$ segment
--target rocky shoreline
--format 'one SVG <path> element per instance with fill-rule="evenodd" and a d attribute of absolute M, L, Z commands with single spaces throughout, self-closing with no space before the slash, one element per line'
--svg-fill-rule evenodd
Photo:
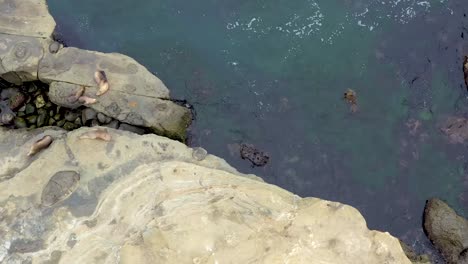
<path fill-rule="evenodd" d="M 48 88 L 46 93 L 52 103 L 64 108 L 73 109 L 81 107 L 91 108 L 96 112 L 129 125 L 146 128 L 151 132 L 178 140 L 185 141 L 186 137 L 186 131 L 192 120 L 191 110 L 186 106 L 177 104 L 170 99 L 169 91 L 159 78 L 150 73 L 146 68 L 128 56 L 115 53 L 105 53 L 83 50 L 71 47 L 65 47 L 52 38 L 55 26 L 55 22 L 48 12 L 46 2 L 37 0 L 0 2 L 0 56 L 1 60 L 0 71 L 0 77 L 13 85 L 21 86 L 29 82 L 41 81 Z M 110 88 L 105 94 L 98 95 L 98 86 L 94 77 L 96 71 L 105 72 Z M 70 100 L 71 96 L 76 94 L 93 101 Z M 2 117 L 12 112 L 3 107 Z M 24 123 L 19 119 L 18 124 Z M 22 26 L 28 24 L 27 28 Z"/>
<path fill-rule="evenodd" d="M 0 124 L 0 192 L 0 263 L 286 263 L 431 263 L 426 255 L 420 256 L 387 232 L 368 230 L 364 217 L 355 209 L 347 205 L 315 198 L 302 198 L 276 186 L 264 183 L 258 176 L 239 173 L 222 159 L 209 154 L 202 148 L 190 148 L 183 144 L 192 118 L 190 106 L 171 100 L 169 91 L 162 81 L 133 59 L 121 54 L 90 51 L 67 47 L 52 38 L 56 22 L 49 13 L 45 0 L 0 0 Z M 431 199 L 426 206 L 424 217 L 424 230 L 435 246 L 449 263 L 467 263 L 467 222 L 440 200 Z M 456 118 L 441 126 L 441 131 L 457 144 L 468 138 L 468 122 Z M 250 160 L 254 167 L 268 163 L 269 156 L 250 145 L 241 147 L 241 157 Z M 97 71 L 104 71 L 110 87 L 105 94 L 98 94 L 99 86 L 94 77 Z M 94 101 L 78 100 L 79 95 Z"/>
<path fill-rule="evenodd" d="M 0 124 L 11 129 L 26 128 L 33 129 L 48 126 L 57 126 L 69 131 L 85 126 L 93 127 L 100 126 L 129 131 L 139 134 L 143 134 L 154 133 L 148 128 L 129 124 L 110 117 L 102 113 L 98 113 L 94 109 L 84 106 L 69 108 L 53 103 L 49 98 L 49 86 L 39 81 L 31 82 L 26 82 L 19 86 L 0 80 L 1 93 L 0 94 Z"/>

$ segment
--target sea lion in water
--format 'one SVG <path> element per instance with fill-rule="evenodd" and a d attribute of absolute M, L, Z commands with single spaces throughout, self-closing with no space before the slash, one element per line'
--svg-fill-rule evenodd
<path fill-rule="evenodd" d="M 97 139 L 105 141 L 110 141 L 112 138 L 110 134 L 106 129 L 96 129 L 98 130 L 94 130 L 86 132 L 79 137 L 79 139 Z"/>
<path fill-rule="evenodd" d="M 91 98 L 86 96 L 80 96 L 78 99 L 79 102 L 84 104 L 85 105 L 93 104 L 96 103 L 96 99 L 95 98 Z"/>
<path fill-rule="evenodd" d="M 99 90 L 96 94 L 96 96 L 99 96 L 107 92 L 109 88 L 109 85 L 107 77 L 104 71 L 99 71 L 101 70 L 97 71 L 96 71 L 94 75 L 95 82 L 99 85 Z"/>
<path fill-rule="evenodd" d="M 350 105 L 351 112 L 355 113 L 358 109 L 357 104 L 357 98 L 355 90 L 349 89 L 344 93 L 344 98 Z"/>
<path fill-rule="evenodd" d="M 27 156 L 31 156 L 46 148 L 52 143 L 53 139 L 51 136 L 47 135 L 37 141 L 32 145 L 30 150 Z"/>

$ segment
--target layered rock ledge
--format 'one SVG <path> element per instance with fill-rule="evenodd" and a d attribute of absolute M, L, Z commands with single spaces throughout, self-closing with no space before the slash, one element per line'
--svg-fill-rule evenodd
<path fill-rule="evenodd" d="M 0 130 L 0 149 L 13 149 L 13 151 L 0 153 L 0 170 L 3 174 L 0 179 L 0 262 L 15 263 L 26 261 L 37 263 L 331 263 L 411 263 L 406 257 L 397 239 L 386 233 L 368 230 L 364 219 L 356 209 L 343 204 L 312 198 L 301 198 L 276 186 L 264 183 L 255 176 L 241 174 L 221 159 L 208 154 L 201 148 L 191 149 L 179 142 L 152 134 L 140 136 L 126 131 L 108 129 L 112 141 L 79 138 L 88 131 L 96 128 L 83 128 L 69 132 L 57 129 L 15 130 Z M 47 134 L 55 139 L 49 147 L 31 157 L 27 156 L 32 144 Z"/>
<path fill-rule="evenodd" d="M 87 106 L 110 117 L 132 125 L 147 127 L 156 133 L 184 140 L 187 128 L 192 120 L 190 110 L 171 101 L 169 91 L 160 79 L 153 75 L 143 66 L 128 56 L 116 53 L 104 53 L 79 49 L 71 47 L 66 47 L 53 40 L 52 36 L 55 26 L 55 21 L 49 13 L 45 0 L 0 0 L 0 77 L 14 84 L 31 81 L 39 80 L 50 85 L 49 96 L 52 102 L 61 106 L 69 108 L 75 108 L 83 104 L 76 102 L 70 103 L 68 99 L 80 89 L 85 88 L 84 96 L 97 98 L 97 102 Z M 98 86 L 94 80 L 94 73 L 98 70 L 105 71 L 111 89 L 103 95 L 96 97 Z"/>

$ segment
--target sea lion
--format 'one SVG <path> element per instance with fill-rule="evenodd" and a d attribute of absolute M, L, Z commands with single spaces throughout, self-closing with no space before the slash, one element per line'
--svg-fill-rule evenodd
<path fill-rule="evenodd" d="M 356 93 L 355 91 L 351 89 L 347 89 L 347 90 L 344 94 L 344 98 L 350 105 L 350 109 L 352 113 L 358 112 L 356 111 L 358 110 L 357 103 L 357 98 Z"/>
<path fill-rule="evenodd" d="M 86 96 L 80 96 L 78 99 L 79 102 L 85 105 L 93 104 L 96 103 L 96 99 L 95 98 L 91 98 Z"/>
<path fill-rule="evenodd" d="M 95 72 L 94 77 L 95 81 L 99 86 L 99 90 L 96 94 L 96 96 L 99 96 L 107 92 L 109 88 L 109 85 L 107 77 L 104 71 L 99 70 Z"/>
<path fill-rule="evenodd" d="M 80 86 L 80 88 L 75 92 L 76 93 L 68 97 L 68 101 L 69 103 L 73 103 L 77 101 L 84 93 L 85 92 L 85 88 L 84 86 Z"/>
<path fill-rule="evenodd" d="M 94 130 L 86 132 L 79 137 L 79 139 L 97 139 L 105 141 L 110 141 L 112 138 L 110 134 L 106 129 L 96 129 L 98 130 Z"/>
<path fill-rule="evenodd" d="M 53 139 L 51 136 L 47 135 L 37 141 L 32 145 L 30 150 L 27 156 L 31 156 L 46 148 L 52 143 Z"/>

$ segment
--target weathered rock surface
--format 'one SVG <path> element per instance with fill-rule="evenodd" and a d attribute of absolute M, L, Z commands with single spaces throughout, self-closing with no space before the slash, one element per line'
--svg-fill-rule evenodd
<path fill-rule="evenodd" d="M 39 78 L 46 83 L 51 83 L 49 95 L 51 101 L 61 106 L 75 108 L 81 105 L 79 102 L 70 100 L 70 96 L 74 95 L 81 87 L 85 87 L 84 96 L 97 99 L 96 103 L 87 106 L 99 112 L 123 122 L 133 125 L 151 128 L 156 133 L 179 139 L 185 140 L 185 132 L 191 122 L 191 113 L 189 109 L 178 105 L 169 100 L 169 91 L 159 78 L 153 75 L 144 67 L 128 56 L 116 53 L 108 54 L 71 48 L 63 48 L 55 54 L 47 53 L 39 65 Z M 100 96 L 96 96 L 98 88 L 94 78 L 94 72 L 99 69 L 105 71 L 110 87 L 108 92 Z"/>
<path fill-rule="evenodd" d="M 55 29 L 55 21 L 49 13 L 46 1 L 40 0 L 0 0 L 0 32 L 7 34 L 43 38 L 49 38 Z"/>
<path fill-rule="evenodd" d="M 448 264 L 457 264 L 468 263 L 468 259 L 466 253 L 468 246 L 468 221 L 459 215 L 443 201 L 434 198 L 427 201 L 424 213 L 424 229 L 430 240 L 443 256 Z"/>
<path fill-rule="evenodd" d="M 37 73 L 39 61 L 44 55 L 43 48 L 53 42 L 50 38 L 55 28 L 55 21 L 49 13 L 46 1 L 42 0 L 0 0 L 0 76 L 9 81 L 17 84 L 23 81 L 28 81 L 37 80 Z"/>
<path fill-rule="evenodd" d="M 411 263 L 406 257 L 397 239 L 386 233 L 368 230 L 364 219 L 356 209 L 343 204 L 312 198 L 301 198 L 278 187 L 264 183 L 254 176 L 240 174 L 223 160 L 211 155 L 195 155 L 193 150 L 178 142 L 154 135 L 139 136 L 130 132 L 108 129 L 112 137 L 110 142 L 78 138 L 84 133 L 95 128 L 83 128 L 67 133 L 61 130 L 14 131 L 0 130 L 0 149 L 15 149 L 0 155 L 0 169 L 4 174 L 0 181 L 0 262 L 13 263 L 24 261 L 35 263 L 268 263 Z M 26 155 L 32 143 L 45 133 L 56 138 L 49 147 L 28 159 Z"/>
<path fill-rule="evenodd" d="M 43 47 L 52 41 L 49 39 L 45 39 L 19 35 L 12 35 L 4 34 L 0 30 L 0 60 L 1 64 L 0 69 L 0 76 L 9 81 L 16 84 L 26 81 L 32 81 L 37 80 L 38 65 L 44 54 Z"/>
<path fill-rule="evenodd" d="M 157 133 L 181 140 L 185 140 L 186 130 L 191 122 L 191 111 L 169 100 L 169 91 L 160 79 L 153 75 L 143 66 L 130 57 L 116 53 L 104 53 L 79 49 L 70 47 L 64 48 L 51 38 L 55 26 L 55 22 L 48 12 L 45 0 L 0 0 L 0 77 L 10 82 L 17 84 L 27 81 L 40 80 L 51 85 L 50 97 L 53 102 L 61 106 L 75 108 L 83 105 L 76 100 L 70 100 L 70 96 L 80 87 L 85 87 L 85 96 L 97 99 L 96 103 L 88 106 L 99 112 L 123 122 L 133 125 L 147 127 Z M 93 75 L 98 69 L 105 72 L 110 88 L 108 92 L 98 97 L 96 95 L 98 88 Z"/>

